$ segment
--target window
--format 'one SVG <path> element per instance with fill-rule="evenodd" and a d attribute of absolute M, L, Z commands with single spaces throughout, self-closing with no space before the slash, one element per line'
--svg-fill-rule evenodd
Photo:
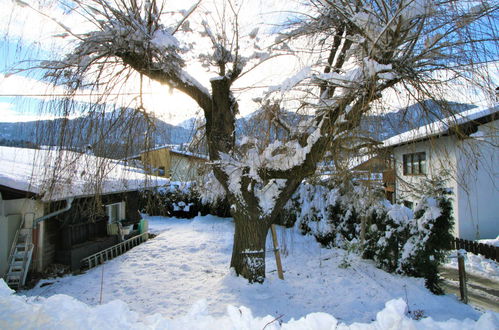
<path fill-rule="evenodd" d="M 158 176 L 165 176 L 166 173 L 165 168 L 166 167 L 162 166 L 158 168 Z"/>
<path fill-rule="evenodd" d="M 124 218 L 124 213 L 122 209 L 124 204 L 123 202 L 119 202 L 121 203 L 117 203 L 106 205 L 106 213 L 108 217 L 108 221 L 109 223 L 116 222 Z"/>
<path fill-rule="evenodd" d="M 404 199 L 403 204 L 404 206 L 410 209 L 413 209 L 414 204 L 413 203 L 413 202 L 405 200 Z"/>
<path fill-rule="evenodd" d="M 426 164 L 426 152 L 419 152 L 421 153 L 403 154 L 403 175 L 423 175 L 427 173 Z"/>

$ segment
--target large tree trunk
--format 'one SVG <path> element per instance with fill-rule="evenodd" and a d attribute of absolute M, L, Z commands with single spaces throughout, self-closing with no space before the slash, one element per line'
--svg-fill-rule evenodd
<path fill-rule="evenodd" d="M 267 234 L 270 227 L 269 223 L 260 218 L 256 215 L 249 215 L 246 213 L 234 212 L 235 229 L 234 240 L 231 264 L 237 274 L 249 280 L 250 283 L 258 282 L 263 283 L 265 276 L 265 246 Z"/>

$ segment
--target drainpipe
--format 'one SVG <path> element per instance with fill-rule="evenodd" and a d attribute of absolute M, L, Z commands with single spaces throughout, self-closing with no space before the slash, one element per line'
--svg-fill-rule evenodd
<path fill-rule="evenodd" d="M 66 205 L 65 207 L 61 209 L 48 214 L 41 217 L 35 219 L 33 225 L 36 226 L 40 223 L 47 219 L 55 216 L 65 212 L 71 209 L 74 198 L 70 198 L 66 199 Z"/>
<path fill-rule="evenodd" d="M 66 205 L 65 207 L 61 209 L 35 219 L 33 224 L 33 228 L 35 228 L 42 222 L 50 218 L 65 212 L 71 209 L 74 198 L 70 198 L 66 199 Z M 43 267 L 43 242 L 44 226 L 40 226 L 39 230 L 38 231 L 38 245 L 39 255 L 37 259 L 38 259 L 38 268 L 41 270 Z"/>

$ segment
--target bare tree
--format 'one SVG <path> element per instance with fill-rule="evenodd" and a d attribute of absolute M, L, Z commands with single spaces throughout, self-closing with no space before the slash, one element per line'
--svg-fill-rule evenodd
<path fill-rule="evenodd" d="M 214 174 L 228 196 L 235 223 L 234 243 L 231 264 L 237 273 L 252 282 L 263 282 L 265 275 L 265 242 L 268 230 L 303 179 L 313 174 L 326 152 L 336 152 L 342 149 L 358 149 L 373 142 L 353 133 L 374 102 L 379 102 L 386 90 L 396 88 L 417 98 L 432 95 L 453 81 L 463 80 L 480 83 L 482 87 L 488 87 L 486 74 L 479 77 L 477 68 L 497 60 L 497 41 L 495 24 L 498 5 L 496 1 L 408 0 L 312 0 L 293 14 L 293 20 L 281 30 L 278 40 L 262 52 L 247 52 L 243 45 L 253 45 L 257 30 L 243 36 L 238 23 L 240 8 L 231 1 L 224 1 L 217 8 L 218 20 L 202 21 L 200 33 L 211 42 L 211 53 L 200 52 L 183 37 L 193 32 L 189 21 L 199 11 L 200 3 L 176 16 L 157 0 L 64 0 L 60 4 L 78 13 L 95 26 L 92 32 L 77 35 L 65 27 L 68 37 L 74 38 L 76 45 L 63 59 L 39 63 L 53 84 L 66 86 L 68 97 L 83 89 L 109 94 L 135 74 L 155 80 L 183 92 L 195 100 L 204 113 L 207 144 Z M 291 49 L 297 54 L 305 54 L 309 63 L 296 76 L 287 78 L 282 85 L 270 89 L 261 111 L 270 123 L 282 132 L 259 140 L 244 138 L 236 141 L 235 124 L 239 104 L 233 93 L 234 83 L 263 60 Z M 207 87 L 186 72 L 186 62 L 197 58 L 216 73 Z M 290 121 L 285 112 L 299 109 L 304 116 L 298 123 Z M 440 79 L 438 71 L 446 77 Z"/>

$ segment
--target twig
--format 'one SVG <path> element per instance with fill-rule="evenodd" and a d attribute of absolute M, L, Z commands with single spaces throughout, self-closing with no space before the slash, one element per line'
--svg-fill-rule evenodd
<path fill-rule="evenodd" d="M 407 308 L 408 310 L 408 314 L 411 314 L 411 311 L 409 305 L 408 297 L 407 292 L 406 285 L 403 286 L 404 290 L 406 299 Z"/>
<path fill-rule="evenodd" d="M 276 321 L 281 319 L 284 315 L 285 314 L 281 314 L 281 315 L 277 317 L 271 321 L 266 324 L 262 330 L 265 330 L 266 327 Z"/>

